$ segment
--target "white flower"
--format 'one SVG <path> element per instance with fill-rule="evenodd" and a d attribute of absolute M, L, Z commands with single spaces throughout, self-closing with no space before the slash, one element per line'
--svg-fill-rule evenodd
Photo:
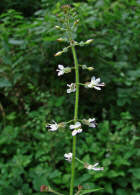
<path fill-rule="evenodd" d="M 49 128 L 49 131 L 56 131 L 59 127 L 59 126 L 54 120 L 53 122 L 55 123 L 49 124 L 45 127 Z"/>
<path fill-rule="evenodd" d="M 58 71 L 58 76 L 60 76 L 64 74 L 64 66 L 62 65 L 58 65 L 58 69 L 55 71 Z"/>
<path fill-rule="evenodd" d="M 80 133 L 84 130 L 81 129 L 81 123 L 80 122 L 76 122 L 75 125 L 70 125 L 70 129 L 74 129 L 72 132 L 72 136 L 74 136 L 78 133 Z"/>
<path fill-rule="evenodd" d="M 88 120 L 84 119 L 82 120 L 83 124 L 88 125 L 90 127 L 95 128 L 96 127 L 95 118 L 89 118 Z"/>
<path fill-rule="evenodd" d="M 71 162 L 72 158 L 72 153 L 66 153 L 64 154 L 65 160 L 66 160 L 70 162 Z"/>
<path fill-rule="evenodd" d="M 55 131 L 59 128 L 64 128 L 65 126 L 65 122 L 58 123 L 57 124 L 54 120 L 52 124 L 47 124 L 46 127 L 49 128 L 49 131 Z"/>
<path fill-rule="evenodd" d="M 91 78 L 91 82 L 89 82 L 85 84 L 86 86 L 86 87 L 90 88 L 94 88 L 98 90 L 101 90 L 100 86 L 101 87 L 105 85 L 104 83 L 100 83 L 100 78 L 97 78 L 97 80 L 94 76 Z"/>
<path fill-rule="evenodd" d="M 76 87 L 75 83 L 71 83 L 70 85 L 68 84 L 66 85 L 70 88 L 68 90 L 67 88 L 67 93 L 75 92 L 76 91 Z"/>
<path fill-rule="evenodd" d="M 68 73 L 71 72 L 71 68 L 69 67 L 65 67 L 62 65 L 58 65 L 58 69 L 56 71 L 58 72 L 58 76 L 60 76 L 64 74 L 64 73 Z"/>
<path fill-rule="evenodd" d="M 98 163 L 93 164 L 95 165 L 90 165 L 90 164 L 85 167 L 89 170 L 100 171 L 105 169 L 102 167 L 96 167 L 100 164 Z"/>

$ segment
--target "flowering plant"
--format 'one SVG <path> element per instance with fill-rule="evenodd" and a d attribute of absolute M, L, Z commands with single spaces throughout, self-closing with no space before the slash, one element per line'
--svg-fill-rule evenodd
<path fill-rule="evenodd" d="M 69 125 L 69 129 L 72 130 L 72 137 L 73 141 L 72 146 L 72 152 L 66 153 L 64 155 L 65 160 L 66 160 L 71 163 L 71 174 L 70 191 L 69 195 L 73 195 L 74 191 L 74 184 L 75 166 L 75 162 L 76 160 L 83 165 L 83 167 L 87 169 L 88 170 L 96 171 L 100 171 L 104 169 L 103 167 L 97 167 L 100 163 L 96 163 L 92 165 L 84 162 L 79 159 L 76 155 L 76 138 L 80 133 L 84 132 L 82 128 L 82 124 L 94 128 L 96 127 L 96 122 L 95 118 L 84 119 L 80 119 L 78 118 L 79 96 L 79 86 L 81 85 L 87 88 L 93 88 L 97 90 L 101 90 L 101 87 L 105 86 L 104 85 L 104 83 L 101 83 L 99 78 L 96 79 L 95 76 L 92 77 L 90 82 L 86 82 L 85 84 L 80 83 L 79 80 L 79 70 L 80 66 L 83 70 L 87 70 L 91 71 L 95 69 L 92 67 L 88 67 L 85 65 L 79 65 L 75 47 L 78 46 L 82 46 L 87 45 L 93 42 L 93 39 L 90 39 L 84 42 L 82 41 L 79 43 L 73 39 L 72 33 L 76 30 L 79 20 L 77 20 L 74 11 L 69 5 L 66 5 L 62 7 L 62 8 L 64 12 L 63 23 L 64 25 L 62 27 L 58 26 L 55 27 L 59 30 L 60 30 L 66 34 L 66 38 L 59 38 L 58 41 L 63 41 L 69 43 L 69 46 L 64 48 L 62 51 L 58 51 L 55 55 L 55 56 L 59 56 L 68 51 L 69 48 L 71 48 L 72 53 L 74 61 L 74 67 L 66 67 L 63 65 L 58 64 L 58 68 L 56 71 L 58 72 L 58 76 L 62 76 L 66 73 L 70 73 L 74 68 L 75 72 L 75 83 L 67 84 L 68 87 L 67 92 L 68 94 L 74 92 L 75 94 L 74 118 L 67 122 L 56 123 L 54 120 L 52 124 L 47 124 L 46 128 L 47 127 L 49 131 L 56 131 L 60 129 L 58 128 L 63 128 L 68 125 Z M 83 193 L 83 191 L 81 187 L 76 194 L 79 195 Z M 97 189 L 93 189 L 89 191 L 92 192 L 99 190 Z M 45 187 L 42 189 L 50 189 Z M 58 194 L 60 193 L 52 191 L 55 193 Z"/>

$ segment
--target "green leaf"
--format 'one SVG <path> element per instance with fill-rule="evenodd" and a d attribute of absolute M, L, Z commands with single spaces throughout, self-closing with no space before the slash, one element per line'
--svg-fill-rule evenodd
<path fill-rule="evenodd" d="M 140 179 L 140 168 L 133 168 L 135 169 L 131 169 L 130 172 L 132 172 L 133 176 L 138 179 Z"/>
<path fill-rule="evenodd" d="M 0 78 L 0 88 L 7 87 L 11 87 L 12 86 L 8 79 L 4 78 Z"/>
<path fill-rule="evenodd" d="M 132 185 L 135 190 L 140 189 L 140 184 L 139 180 L 134 180 L 132 183 Z"/>
<path fill-rule="evenodd" d="M 117 189 L 116 194 L 117 195 L 127 195 L 128 193 L 123 189 Z"/>

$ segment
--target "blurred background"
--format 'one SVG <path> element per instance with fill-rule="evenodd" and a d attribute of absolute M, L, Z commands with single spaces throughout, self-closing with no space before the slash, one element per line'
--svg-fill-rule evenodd
<path fill-rule="evenodd" d="M 73 60 L 71 52 L 66 53 L 58 58 L 53 55 L 67 45 L 66 44 L 57 42 L 56 39 L 61 37 L 60 32 L 54 28 L 57 24 L 57 15 L 61 10 L 61 6 L 67 3 L 71 4 L 75 7 L 80 21 L 78 29 L 74 36 L 77 41 L 84 41 L 88 39 L 95 39 L 91 45 L 84 47 L 77 47 L 77 53 L 80 64 L 84 64 L 95 67 L 94 72 L 80 71 L 80 82 L 89 81 L 92 76 L 100 77 L 102 82 L 106 82 L 106 86 L 100 91 L 90 89 L 80 88 L 80 95 L 79 118 L 83 118 L 96 117 L 98 125 L 94 130 L 85 126 L 84 133 L 78 135 L 77 146 L 77 156 L 82 160 L 91 164 L 98 162 L 103 166 L 105 170 L 101 172 L 87 171 L 76 163 L 76 170 L 75 189 L 78 185 L 82 185 L 84 189 L 88 189 L 100 187 L 105 189 L 101 192 L 97 192 L 97 194 L 130 195 L 140 195 L 140 124 L 139 120 L 140 116 L 140 10 L 140 0 L 93 0 L 81 1 L 31 0 L 1 0 L 0 5 L 0 121 L 0 195 L 41 195 L 40 190 L 40 185 L 49 185 L 58 191 L 68 195 L 70 175 L 70 164 L 64 160 L 64 153 L 71 152 L 71 145 L 72 139 L 70 130 L 66 129 L 53 133 L 48 132 L 45 126 L 47 122 L 54 120 L 58 122 L 67 121 L 73 118 L 74 102 L 74 94 L 66 94 L 67 83 L 74 82 L 74 73 L 58 77 L 56 71 L 58 64 L 62 64 L 65 66 L 73 66 Z"/>

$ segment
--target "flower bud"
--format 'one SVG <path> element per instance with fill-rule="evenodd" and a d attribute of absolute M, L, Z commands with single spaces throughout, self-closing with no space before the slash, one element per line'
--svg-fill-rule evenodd
<path fill-rule="evenodd" d="M 79 43 L 79 46 L 84 46 L 85 43 L 82 41 Z"/>
<path fill-rule="evenodd" d="M 79 22 L 79 20 L 76 20 L 74 23 L 74 25 L 77 25 Z"/>
<path fill-rule="evenodd" d="M 84 163 L 84 168 L 86 168 L 90 165 L 88 163 Z"/>
<path fill-rule="evenodd" d="M 86 68 L 90 71 L 95 70 L 93 69 L 95 68 L 91 67 Z"/>
<path fill-rule="evenodd" d="M 65 126 L 65 122 L 62 122 L 58 124 L 59 129 L 60 128 L 64 128 Z"/>
<path fill-rule="evenodd" d="M 64 5 L 61 7 L 64 12 L 66 13 L 70 10 L 71 6 L 67 4 L 65 5 Z"/>
<path fill-rule="evenodd" d="M 66 40 L 62 38 L 58 38 L 57 41 L 62 42 L 64 42 Z"/>
<path fill-rule="evenodd" d="M 84 119 L 82 121 L 83 124 L 88 125 L 89 125 L 89 124 L 88 120 Z"/>
<path fill-rule="evenodd" d="M 81 191 L 83 188 L 83 186 L 79 185 L 78 186 L 78 191 Z"/>
<path fill-rule="evenodd" d="M 60 51 L 58 52 L 53 56 L 58 56 L 62 55 L 63 51 Z"/>
<path fill-rule="evenodd" d="M 49 188 L 48 186 L 42 185 L 40 188 L 40 192 L 48 192 Z"/>
<path fill-rule="evenodd" d="M 88 68 L 87 67 L 86 65 L 82 65 L 82 69 L 84 70 Z"/>
<path fill-rule="evenodd" d="M 66 46 L 64 49 L 63 47 L 63 52 L 67 52 L 68 50 L 68 48 Z"/>
<path fill-rule="evenodd" d="M 66 67 L 64 70 L 65 73 L 67 73 L 71 72 L 71 68 L 70 67 Z"/>
<path fill-rule="evenodd" d="M 90 39 L 86 41 L 85 44 L 89 44 L 94 41 L 93 40 L 93 39 Z"/>
<path fill-rule="evenodd" d="M 60 30 L 62 28 L 59 26 L 55 26 L 55 28 Z"/>

